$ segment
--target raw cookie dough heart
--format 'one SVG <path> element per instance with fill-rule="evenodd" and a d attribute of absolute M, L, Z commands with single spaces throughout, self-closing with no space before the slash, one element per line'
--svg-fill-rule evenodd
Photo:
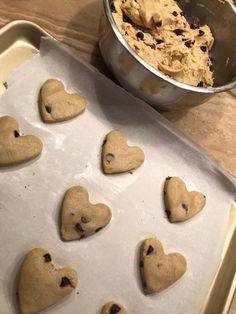
<path fill-rule="evenodd" d="M 72 240 L 81 239 L 89 236 L 99 231 L 109 223 L 112 215 L 109 207 L 104 204 L 99 203 L 94 205 L 89 202 L 89 196 L 87 191 L 84 187 L 80 186 L 74 186 L 69 189 L 65 194 L 62 206 L 61 213 L 61 236 L 63 240 Z"/>
<path fill-rule="evenodd" d="M 25 162 L 30 160 L 36 157 L 41 153 L 43 146 L 41 140 L 37 137 L 33 135 L 20 136 L 18 123 L 13 117 L 7 116 L 2 116 L 0 119 L 0 166 L 7 166 Z"/>
<path fill-rule="evenodd" d="M 192 217 L 202 210 L 206 203 L 206 197 L 202 193 L 195 191 L 190 192 L 186 189 L 186 185 L 180 178 L 176 177 L 167 177 L 164 188 L 164 199 L 166 211 L 168 217 L 171 222 L 177 222 L 184 221 Z"/>
<path fill-rule="evenodd" d="M 77 116 L 85 110 L 86 103 L 85 98 L 77 93 L 70 94 L 66 92 L 63 83 L 57 80 L 53 79 L 48 79 L 43 85 L 40 91 L 39 104 L 40 111 L 43 122 L 49 123 L 58 122 L 68 120 L 72 118 Z"/>
<path fill-rule="evenodd" d="M 117 173 L 125 172 L 133 170 L 138 167 L 143 163 L 145 158 L 144 153 L 140 148 L 135 146 L 129 147 L 127 144 L 127 139 L 125 135 L 121 132 L 116 130 L 114 130 L 107 134 L 107 135 L 103 145 L 102 156 L 103 169 L 106 174 Z"/>
<path fill-rule="evenodd" d="M 18 287 L 19 303 L 21 314 L 30 314 L 37 313 L 57 302 L 64 297 L 72 292 L 77 285 L 78 280 L 76 271 L 67 267 L 59 269 L 55 269 L 51 261 L 51 257 L 48 251 L 42 248 L 35 248 L 27 254 L 23 262 L 20 273 L 19 285 Z"/>
<path fill-rule="evenodd" d="M 178 253 L 165 254 L 162 246 L 161 242 L 154 238 L 150 238 L 145 240 L 142 244 L 140 251 L 140 269 L 143 287 L 145 294 L 149 294 L 162 291 L 167 288 L 179 279 L 186 271 L 187 264 L 184 256 Z"/>
<path fill-rule="evenodd" d="M 125 308 L 121 305 L 115 302 L 110 302 L 106 304 L 103 307 L 101 314 L 128 314 L 128 313 Z"/>

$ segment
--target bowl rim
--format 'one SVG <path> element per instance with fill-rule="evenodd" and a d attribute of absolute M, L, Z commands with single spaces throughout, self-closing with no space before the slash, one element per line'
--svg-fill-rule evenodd
<path fill-rule="evenodd" d="M 182 83 L 166 75 L 162 72 L 156 69 L 150 65 L 133 50 L 129 45 L 120 32 L 116 24 L 112 14 L 110 4 L 110 0 L 103 0 L 103 5 L 105 14 L 116 37 L 122 45 L 131 55 L 138 63 L 149 71 L 154 75 L 175 86 L 179 88 L 184 89 L 190 91 L 206 94 L 211 94 L 228 91 L 236 87 L 236 79 L 229 83 L 221 86 L 215 87 L 201 87 L 193 86 L 188 84 Z"/>

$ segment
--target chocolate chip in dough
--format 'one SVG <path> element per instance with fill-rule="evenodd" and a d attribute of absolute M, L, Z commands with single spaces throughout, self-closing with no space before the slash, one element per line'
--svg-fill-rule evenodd
<path fill-rule="evenodd" d="M 90 219 L 84 216 L 81 217 L 81 222 L 85 224 L 90 222 Z"/>
<path fill-rule="evenodd" d="M 142 31 L 141 33 L 140 31 L 136 33 L 136 36 L 137 40 L 143 40 L 144 39 L 144 35 Z"/>
<path fill-rule="evenodd" d="M 124 14 L 122 20 L 123 18 L 123 22 L 130 23 L 132 23 L 131 19 L 127 16 L 125 15 Z"/>
<path fill-rule="evenodd" d="M 15 138 L 19 137 L 20 135 L 18 131 L 16 130 L 15 129 L 14 134 Z"/>
<path fill-rule="evenodd" d="M 181 11 L 180 14 L 182 16 L 184 16 L 184 12 Z"/>
<path fill-rule="evenodd" d="M 84 230 L 80 223 L 77 223 L 75 226 L 75 228 L 77 231 L 84 232 Z"/>
<path fill-rule="evenodd" d="M 199 34 L 197 35 L 202 36 L 206 33 L 203 31 L 203 30 L 199 30 Z"/>
<path fill-rule="evenodd" d="M 203 87 L 204 83 L 203 85 L 203 81 L 200 81 L 197 86 L 199 87 Z"/>
<path fill-rule="evenodd" d="M 113 304 L 110 310 L 110 314 L 114 314 L 119 313 L 121 309 L 117 304 Z"/>
<path fill-rule="evenodd" d="M 199 25 L 192 23 L 191 25 L 190 23 L 190 28 L 193 29 L 199 29 Z"/>
<path fill-rule="evenodd" d="M 154 250 L 154 248 L 150 245 L 147 251 L 147 255 L 150 255 Z"/>
<path fill-rule="evenodd" d="M 184 203 L 182 203 L 182 207 L 186 212 L 187 214 L 188 209 L 188 205 Z"/>
<path fill-rule="evenodd" d="M 157 27 L 161 27 L 162 25 L 162 20 L 158 21 L 157 20 L 156 25 Z"/>
<path fill-rule="evenodd" d="M 60 287 L 62 287 L 62 288 L 67 286 L 71 284 L 70 280 L 66 277 L 62 277 Z"/>
<path fill-rule="evenodd" d="M 187 48 L 191 48 L 192 46 L 192 41 L 190 40 L 186 40 L 188 41 L 184 41 L 186 42 L 184 43 Z"/>
<path fill-rule="evenodd" d="M 158 45 L 164 43 L 164 40 L 160 39 L 156 39 L 156 42 Z"/>
<path fill-rule="evenodd" d="M 45 105 L 45 108 L 48 113 L 51 113 L 52 111 L 52 107 L 48 105 Z"/>
<path fill-rule="evenodd" d="M 200 46 L 200 49 L 204 52 L 206 52 L 207 51 L 207 47 L 205 46 Z"/>
<path fill-rule="evenodd" d="M 174 17 L 178 16 L 178 13 L 176 11 L 174 11 L 172 12 L 173 16 L 176 16 Z"/>
<path fill-rule="evenodd" d="M 176 29 L 172 31 L 177 35 L 178 36 L 184 35 L 182 34 L 186 31 L 182 29 Z"/>
<path fill-rule="evenodd" d="M 112 13 L 115 13 L 116 11 L 114 3 L 111 3 L 111 7 L 110 5 Z"/>
<path fill-rule="evenodd" d="M 51 255 L 48 253 L 42 256 L 44 257 L 44 262 L 46 263 L 51 262 Z"/>
<path fill-rule="evenodd" d="M 151 49 L 155 50 L 156 46 L 155 44 L 148 44 L 148 45 Z"/>

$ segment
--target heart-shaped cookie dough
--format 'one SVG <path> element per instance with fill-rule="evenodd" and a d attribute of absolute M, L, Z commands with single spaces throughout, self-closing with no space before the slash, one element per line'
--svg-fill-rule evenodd
<path fill-rule="evenodd" d="M 25 162 L 30 160 L 38 156 L 42 152 L 43 145 L 40 139 L 33 135 L 20 136 L 18 123 L 13 117 L 7 116 L 2 116 L 0 119 L 0 166 L 7 166 Z"/>
<path fill-rule="evenodd" d="M 19 302 L 19 306 L 22 314 L 30 314 L 37 313 L 55 303 L 73 291 L 77 285 L 78 280 L 76 271 L 67 267 L 59 269 L 55 269 L 51 261 L 51 256 L 48 251 L 42 248 L 35 248 L 26 255 L 21 268 L 18 288 Z"/>
<path fill-rule="evenodd" d="M 195 191 L 190 192 L 186 189 L 186 185 L 180 178 L 176 177 L 167 177 L 164 188 L 164 199 L 166 211 L 168 217 L 171 222 L 177 222 L 184 221 L 192 217 L 202 210 L 206 203 L 206 197 L 202 193 Z"/>
<path fill-rule="evenodd" d="M 89 236 L 99 231 L 109 223 L 112 215 L 109 207 L 104 204 L 99 203 L 94 205 L 89 202 L 89 196 L 87 191 L 84 187 L 80 186 L 74 186 L 69 189 L 65 194 L 62 206 L 61 213 L 61 235 L 62 239 L 67 241 L 72 240 L 81 239 Z"/>
<path fill-rule="evenodd" d="M 40 91 L 39 104 L 40 111 L 43 122 L 49 123 L 58 122 L 68 120 L 81 114 L 85 109 L 86 103 L 85 98 L 77 93 L 70 94 L 66 92 L 63 83 L 55 79 L 48 79 L 43 85 Z"/>
<path fill-rule="evenodd" d="M 140 166 L 144 161 L 145 158 L 144 153 L 140 148 L 135 146 L 129 147 L 127 144 L 127 139 L 125 135 L 121 132 L 116 130 L 114 130 L 107 134 L 107 135 L 103 145 L 102 156 L 102 161 L 104 173 L 108 174 L 125 172 L 133 170 Z"/>
<path fill-rule="evenodd" d="M 149 238 L 144 241 L 141 246 L 140 251 L 140 269 L 143 287 L 145 294 L 149 294 L 162 291 L 167 288 L 178 280 L 186 271 L 187 265 L 185 257 L 179 253 L 165 254 L 162 246 L 161 242 L 154 238 Z"/>
<path fill-rule="evenodd" d="M 101 314 L 128 314 L 128 313 L 125 308 L 121 305 L 115 302 L 110 302 L 106 304 L 103 307 Z"/>

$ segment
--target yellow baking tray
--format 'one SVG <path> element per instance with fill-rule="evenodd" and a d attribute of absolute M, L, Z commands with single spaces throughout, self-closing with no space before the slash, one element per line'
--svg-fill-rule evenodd
<path fill-rule="evenodd" d="M 18 20 L 10 23 L 3 27 L 0 31 L 0 93 L 3 93 L 7 87 L 5 80 L 8 74 L 14 69 L 27 60 L 31 58 L 38 53 L 41 36 L 49 36 L 51 35 L 37 25 L 31 22 L 22 20 Z M 220 265 L 216 274 L 215 277 L 201 310 L 201 314 L 224 314 L 228 313 L 236 290 L 236 207 L 236 200 L 231 207 L 228 227 Z M 190 313 L 182 313 L 185 314 L 192 314 Z"/>
<path fill-rule="evenodd" d="M 10 72 L 21 64 L 27 60 L 31 58 L 38 52 L 40 44 L 40 40 L 42 36 L 51 36 L 47 32 L 37 25 L 31 22 L 22 20 L 18 20 L 7 24 L 0 30 L 0 94 L 4 92 L 7 87 L 5 83 L 5 79 Z"/>

